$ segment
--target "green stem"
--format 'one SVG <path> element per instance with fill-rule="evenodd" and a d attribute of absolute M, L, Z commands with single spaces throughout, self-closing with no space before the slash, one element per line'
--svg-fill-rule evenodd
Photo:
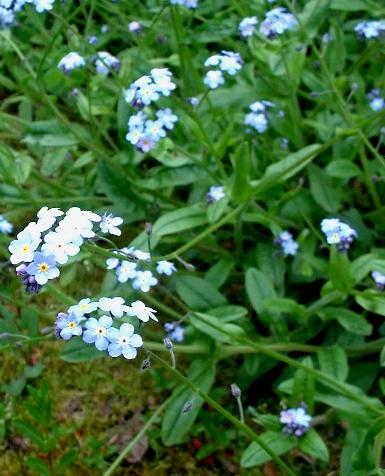
<path fill-rule="evenodd" d="M 169 404 L 171 402 L 171 398 L 169 398 L 162 403 L 162 404 L 153 414 L 142 428 L 132 440 L 128 444 L 119 455 L 113 462 L 109 468 L 103 473 L 103 476 L 111 476 L 118 467 L 123 460 L 135 446 L 146 433 Z"/>
<path fill-rule="evenodd" d="M 151 358 L 156 361 L 168 370 L 172 374 L 175 379 L 180 381 L 201 397 L 220 414 L 234 425 L 237 429 L 241 430 L 245 433 L 263 449 L 270 457 L 284 472 L 285 476 L 296 476 L 289 466 L 277 455 L 273 452 L 269 446 L 263 441 L 261 437 L 245 424 L 235 417 L 214 400 L 205 392 L 203 391 L 179 371 L 168 364 L 168 362 L 159 357 L 155 354 L 151 353 Z"/>

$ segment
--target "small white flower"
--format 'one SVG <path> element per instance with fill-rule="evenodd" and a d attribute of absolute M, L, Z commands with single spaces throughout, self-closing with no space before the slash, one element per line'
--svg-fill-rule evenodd
<path fill-rule="evenodd" d="M 121 230 L 119 230 L 118 226 L 120 226 L 123 222 L 123 218 L 119 217 L 115 217 L 111 214 L 107 215 L 105 212 L 101 220 L 100 226 L 100 230 L 104 233 L 109 233 L 116 236 L 120 236 L 121 234 Z"/>
<path fill-rule="evenodd" d="M 176 268 L 174 264 L 174 263 L 165 260 L 157 262 L 157 266 L 156 270 L 159 274 L 163 274 L 169 276 L 176 272 Z"/>
<path fill-rule="evenodd" d="M 34 258 L 34 252 L 37 248 L 41 241 L 40 236 L 30 232 L 29 230 L 25 229 L 17 235 L 17 240 L 12 240 L 8 248 L 11 253 L 10 260 L 12 264 L 17 264 L 23 262 L 32 262 Z"/>
<path fill-rule="evenodd" d="M 71 314 L 71 313 L 77 317 L 82 317 L 86 314 L 90 314 L 98 308 L 98 302 L 92 302 L 90 298 L 85 298 L 80 300 L 78 304 L 72 306 L 68 309 L 68 313 Z"/>
<path fill-rule="evenodd" d="M 105 312 L 110 312 L 113 316 L 118 317 L 122 317 L 127 306 L 125 306 L 124 301 L 124 299 L 120 297 L 108 298 L 109 297 L 104 297 L 100 299 L 99 300 L 98 305 L 99 309 Z"/>
<path fill-rule="evenodd" d="M 116 270 L 116 275 L 120 283 L 124 283 L 128 281 L 128 279 L 134 279 L 137 273 L 136 269 L 137 265 L 138 264 L 128 261 L 122 261 L 120 265 Z"/>
<path fill-rule="evenodd" d="M 78 254 L 80 250 L 79 246 L 72 242 L 65 236 L 55 232 L 50 232 L 45 235 L 44 240 L 45 242 L 42 246 L 42 252 L 47 255 L 53 255 L 58 263 L 63 264 L 67 263 L 69 256 L 74 256 Z"/>
<path fill-rule="evenodd" d="M 153 275 L 150 271 L 138 271 L 132 285 L 134 289 L 139 289 L 143 292 L 148 292 L 152 286 L 157 285 L 158 281 Z"/>
<path fill-rule="evenodd" d="M 157 311 L 151 308 L 145 306 L 145 304 L 141 301 L 139 300 L 132 303 L 131 306 L 127 306 L 127 307 L 126 311 L 129 316 L 134 316 L 136 317 L 143 322 L 148 322 L 150 318 L 151 319 L 157 322 L 159 321 L 155 315 Z"/>
<path fill-rule="evenodd" d="M 57 217 L 61 216 L 65 213 L 58 208 L 49 208 L 46 206 L 41 208 L 37 214 L 38 219 L 37 222 L 37 226 L 42 232 L 47 230 L 53 226 L 56 221 Z"/>
<path fill-rule="evenodd" d="M 225 193 L 224 188 L 223 186 L 211 186 L 207 195 L 210 200 L 213 201 L 218 201 L 225 197 Z"/>
<path fill-rule="evenodd" d="M 83 57 L 81 56 L 76 52 L 70 52 L 62 58 L 58 64 L 58 68 L 62 70 L 66 74 L 75 69 L 82 67 L 84 67 L 86 63 Z"/>

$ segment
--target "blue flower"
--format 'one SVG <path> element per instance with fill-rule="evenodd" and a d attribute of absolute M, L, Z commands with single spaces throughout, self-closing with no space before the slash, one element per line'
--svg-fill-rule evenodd
<path fill-rule="evenodd" d="M 260 26 L 260 32 L 268 38 L 273 39 L 278 35 L 283 34 L 287 30 L 291 29 L 297 25 L 297 21 L 294 15 L 288 12 L 285 8 L 281 7 L 277 7 L 267 12 L 264 20 Z"/>
<path fill-rule="evenodd" d="M 280 414 L 280 422 L 284 425 L 283 432 L 288 435 L 294 435 L 298 437 L 302 436 L 310 427 L 312 417 L 306 413 L 305 408 L 299 406 L 299 408 L 283 410 Z"/>
<path fill-rule="evenodd" d="M 158 281 L 153 275 L 150 271 L 146 270 L 148 271 L 138 271 L 134 280 L 132 284 L 133 288 L 139 290 L 143 292 L 148 292 L 152 286 L 157 285 Z"/>
<path fill-rule="evenodd" d="M 223 186 L 211 186 L 208 193 L 207 194 L 207 199 L 209 203 L 213 202 L 218 201 L 225 197 L 225 191 Z"/>
<path fill-rule="evenodd" d="M 297 253 L 299 245 L 298 244 L 293 238 L 293 236 L 290 232 L 286 231 L 282 231 L 274 240 L 274 244 L 281 247 L 283 252 L 284 256 L 293 256 Z"/>
<path fill-rule="evenodd" d="M 175 272 L 176 272 L 176 268 L 174 264 L 174 263 L 164 260 L 159 262 L 158 261 L 156 270 L 158 274 L 170 276 Z"/>
<path fill-rule="evenodd" d="M 385 20 L 373 20 L 371 21 L 367 21 L 361 22 L 356 25 L 355 30 L 359 37 L 368 39 L 372 39 L 384 35 L 385 31 Z"/>
<path fill-rule="evenodd" d="M 369 99 L 369 104 L 370 108 L 374 111 L 379 111 L 385 108 L 385 100 L 381 95 L 381 94 L 380 90 L 376 88 L 367 94 L 367 98 Z"/>
<path fill-rule="evenodd" d="M 12 233 L 13 229 L 13 224 L 6 220 L 4 217 L 0 215 L 0 233 L 6 233 L 8 234 Z"/>
<path fill-rule="evenodd" d="M 173 5 L 179 5 L 184 6 L 190 9 L 192 9 L 197 8 L 198 2 L 198 0 L 170 0 L 170 3 Z"/>
<path fill-rule="evenodd" d="M 124 261 L 120 262 L 122 263 L 117 267 L 116 272 L 116 274 L 117 278 L 120 283 L 125 283 L 130 279 L 134 279 L 136 276 L 137 272 L 136 270 L 137 264 L 129 261 Z"/>
<path fill-rule="evenodd" d="M 184 328 L 176 323 L 168 323 L 164 324 L 164 326 L 165 331 L 166 330 L 168 338 L 169 338 L 174 341 L 180 343 L 184 341 L 184 332 L 185 332 Z"/>
<path fill-rule="evenodd" d="M 109 316 L 104 315 L 97 319 L 92 317 L 88 319 L 85 324 L 85 330 L 83 334 L 83 340 L 87 343 L 95 343 L 95 347 L 99 350 L 102 351 L 106 350 L 109 344 L 109 341 L 107 337 L 113 322 L 113 319 Z"/>
<path fill-rule="evenodd" d="M 255 16 L 251 17 L 247 17 L 243 19 L 242 20 L 239 25 L 239 32 L 241 37 L 244 38 L 248 38 L 252 36 L 256 29 L 256 26 L 258 22 L 258 18 Z"/>
<path fill-rule="evenodd" d="M 357 236 L 357 232 L 348 225 L 342 222 L 336 218 L 326 219 L 322 220 L 321 225 L 321 231 L 325 234 L 328 244 L 334 244 L 338 245 L 339 251 L 347 251 L 350 247 L 353 241 Z"/>
<path fill-rule="evenodd" d="M 87 314 L 89 314 L 98 309 L 98 302 L 92 302 L 90 298 L 85 298 L 80 300 L 78 304 L 74 305 L 71 306 L 68 310 L 68 312 L 80 318 Z"/>
<path fill-rule="evenodd" d="M 98 74 L 107 75 L 111 69 L 115 70 L 115 71 L 119 70 L 120 66 L 120 60 L 109 53 L 105 51 L 101 51 L 96 54 L 95 59 L 95 67 Z"/>
<path fill-rule="evenodd" d="M 176 115 L 172 113 L 171 108 L 167 108 L 162 110 L 158 110 L 156 113 L 158 120 L 162 126 L 171 131 L 174 127 L 175 121 L 176 123 L 178 119 Z"/>
<path fill-rule="evenodd" d="M 101 219 L 100 226 L 100 230 L 104 233 L 108 233 L 116 236 L 120 236 L 121 234 L 121 230 L 119 230 L 118 226 L 120 226 L 123 222 L 123 218 L 119 217 L 115 217 L 111 214 L 108 214 L 108 216 L 105 212 Z"/>
<path fill-rule="evenodd" d="M 84 59 L 79 53 L 75 52 L 70 52 L 61 59 L 58 64 L 58 68 L 62 70 L 63 72 L 67 74 L 73 70 L 79 68 L 84 67 L 86 63 Z"/>
<path fill-rule="evenodd" d="M 82 334 L 83 330 L 80 324 L 82 318 L 78 317 L 72 313 L 68 314 L 63 313 L 59 313 L 55 322 L 55 332 L 57 336 L 65 340 L 69 340 L 73 336 L 79 336 Z"/>
<path fill-rule="evenodd" d="M 108 335 L 108 339 L 110 343 L 108 347 L 108 352 L 111 357 L 117 357 L 123 354 L 126 359 L 134 359 L 137 354 L 137 348 L 141 347 L 144 344 L 140 335 L 134 333 L 134 326 L 128 323 L 125 323 L 121 325 L 119 330 L 115 328 L 110 328 Z"/>
<path fill-rule="evenodd" d="M 145 136 L 154 141 L 154 142 L 158 142 L 160 139 L 165 137 L 166 136 L 166 132 L 163 128 L 163 126 L 162 122 L 158 120 L 157 121 L 147 120 L 145 126 Z"/>
<path fill-rule="evenodd" d="M 211 89 L 215 89 L 220 85 L 224 84 L 224 77 L 222 72 L 218 70 L 211 70 L 206 73 L 206 74 L 203 81 L 205 85 L 206 85 Z"/>
<path fill-rule="evenodd" d="M 377 271 L 373 271 L 371 275 L 374 280 L 377 287 L 378 288 L 382 290 L 385 286 L 385 275 L 382 273 Z"/>
<path fill-rule="evenodd" d="M 39 252 L 35 252 L 34 255 L 33 262 L 28 265 L 27 269 L 27 273 L 30 275 L 35 277 L 36 281 L 39 285 L 43 285 L 47 283 L 49 279 L 53 279 L 59 276 L 60 272 L 56 266 L 56 262 L 55 257 L 51 255 L 47 256 Z"/>

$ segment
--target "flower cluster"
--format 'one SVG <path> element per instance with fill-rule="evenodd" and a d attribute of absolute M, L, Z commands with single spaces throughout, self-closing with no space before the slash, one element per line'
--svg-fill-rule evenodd
<path fill-rule="evenodd" d="M 367 97 L 369 101 L 369 107 L 374 111 L 379 111 L 385 108 L 385 101 L 384 97 L 381 96 L 381 91 L 377 88 L 375 88 L 367 94 Z"/>
<path fill-rule="evenodd" d="M 384 35 L 385 31 L 385 20 L 373 20 L 371 21 L 367 21 L 361 22 L 356 25 L 355 30 L 359 37 L 365 39 L 363 38 L 369 39 L 376 38 Z"/>
<path fill-rule="evenodd" d="M 244 121 L 245 125 L 253 128 L 259 133 L 263 133 L 267 130 L 268 126 L 268 122 L 267 109 L 269 107 L 273 107 L 274 103 L 267 101 L 256 101 L 249 106 L 250 112 L 245 115 Z"/>
<path fill-rule="evenodd" d="M 107 75 L 110 70 L 118 71 L 121 63 L 120 60 L 109 53 L 105 51 L 101 51 L 96 54 L 94 58 L 95 69 L 97 73 L 103 75 Z"/>
<path fill-rule="evenodd" d="M 258 18 L 255 16 L 251 17 L 247 17 L 243 18 L 239 25 L 239 33 L 241 37 L 242 38 L 246 39 L 252 36 L 256 29 L 256 26 L 258 22 Z"/>
<path fill-rule="evenodd" d="M 261 34 L 265 35 L 268 39 L 273 39 L 296 26 L 298 22 L 293 14 L 289 13 L 284 7 L 277 7 L 266 13 L 265 18 L 261 24 L 259 30 Z"/>
<path fill-rule="evenodd" d="M 36 12 L 40 13 L 51 10 L 53 6 L 54 0 L 2 0 L 0 3 L 0 27 L 5 28 L 13 26 L 16 24 L 15 14 L 21 11 L 26 4 L 30 4 L 34 5 Z"/>
<path fill-rule="evenodd" d="M 144 153 L 148 152 L 153 149 L 158 141 L 166 136 L 167 132 L 173 129 L 178 117 L 168 108 L 157 110 L 153 119 L 149 119 L 147 113 L 140 111 L 129 118 L 126 139 L 140 151 Z M 131 84 L 129 88 L 125 90 L 124 95 L 126 102 L 130 103 L 135 109 L 141 109 L 145 106 L 149 106 L 150 104 L 159 100 L 161 96 L 169 96 L 176 86 L 172 79 L 172 73 L 166 68 L 151 69 L 150 75 L 143 76 Z"/>
<path fill-rule="evenodd" d="M 83 67 L 87 64 L 85 60 L 79 53 L 75 52 L 70 52 L 61 59 L 58 64 L 58 68 L 64 73 L 67 74 L 75 69 Z"/>
<path fill-rule="evenodd" d="M 55 334 L 60 338 L 68 340 L 75 336 L 82 336 L 84 342 L 95 345 L 96 349 L 103 351 L 107 350 L 108 354 L 112 357 L 117 357 L 121 355 L 127 359 L 132 359 L 136 357 L 137 353 L 137 349 L 143 345 L 143 341 L 140 335 L 135 333 L 135 328 L 133 324 L 126 322 L 122 323 L 119 328 L 114 326 L 114 319 L 126 320 L 130 317 L 136 318 L 142 322 L 147 322 L 151 319 L 157 322 L 156 310 L 148 307 L 141 301 L 135 301 L 130 306 L 125 304 L 124 298 L 118 297 L 110 298 L 104 297 L 97 301 L 93 301 L 89 298 L 82 299 L 78 304 L 70 307 L 66 313 L 59 313 L 55 323 Z"/>
<path fill-rule="evenodd" d="M 180 325 L 176 322 L 172 322 L 174 323 L 168 323 L 164 324 L 164 328 L 167 333 L 167 337 L 172 340 L 180 343 L 184 341 L 184 335 L 185 329 Z"/>
<path fill-rule="evenodd" d="M 383 290 L 385 286 L 385 275 L 382 273 L 377 271 L 373 271 L 371 275 L 373 279 L 375 282 L 377 288 L 381 290 Z"/>
<path fill-rule="evenodd" d="M 284 425 L 283 432 L 288 435 L 293 435 L 299 437 L 306 433 L 310 427 L 312 417 L 306 413 L 306 409 L 302 407 L 298 407 L 300 408 L 288 409 L 280 412 L 280 422 Z"/>
<path fill-rule="evenodd" d="M 0 216 L 0 233 L 5 233 L 9 234 L 12 233 L 13 229 L 13 224 L 8 221 L 1 215 Z"/>
<path fill-rule="evenodd" d="M 191 9 L 197 8 L 198 4 L 198 0 L 170 0 L 170 3 L 173 5 L 179 5 L 184 6 Z"/>
<path fill-rule="evenodd" d="M 210 203 L 221 200 L 221 199 L 225 197 L 225 193 L 224 188 L 223 186 L 211 186 L 207 194 L 207 202 Z"/>
<path fill-rule="evenodd" d="M 357 236 L 357 232 L 348 225 L 342 222 L 336 218 L 326 219 L 322 220 L 321 225 L 321 231 L 325 234 L 328 244 L 338 244 L 338 251 L 347 251 L 350 247 L 353 241 Z"/>
<path fill-rule="evenodd" d="M 239 53 L 236 53 L 229 51 L 222 50 L 221 54 L 217 54 L 210 57 L 206 60 L 204 64 L 206 68 L 211 68 L 213 67 L 217 69 L 210 69 L 206 74 L 204 78 L 204 84 L 211 89 L 216 89 L 219 85 L 224 84 L 224 77 L 223 73 L 227 73 L 231 76 L 236 75 L 238 71 L 242 68 L 243 61 Z"/>
<path fill-rule="evenodd" d="M 58 208 L 42 207 L 37 214 L 37 220 L 28 224 L 22 231 L 17 234 L 17 239 L 12 241 L 8 248 L 11 254 L 10 260 L 12 264 L 20 264 L 16 269 L 17 274 L 23 277 L 23 282 L 29 292 L 37 292 L 51 279 L 58 277 L 60 272 L 57 266 L 67 263 L 70 257 L 77 255 L 85 239 L 95 237 L 95 231 L 93 231 L 94 222 L 100 222 L 100 228 L 102 232 L 110 233 L 116 231 L 116 218 L 106 214 L 102 217 L 90 211 L 84 211 L 77 207 L 72 207 L 65 213 Z M 123 221 L 120 217 L 118 222 L 120 225 Z"/>
<path fill-rule="evenodd" d="M 298 244 L 293 238 L 293 236 L 291 233 L 287 231 L 282 231 L 274 240 L 274 245 L 278 247 L 279 246 L 283 252 L 284 256 L 293 256 L 297 253 L 299 245 Z"/>
<path fill-rule="evenodd" d="M 118 255 L 123 255 L 127 256 L 127 260 L 119 258 L 108 258 L 106 261 L 107 269 L 114 270 L 118 281 L 125 284 L 128 280 L 132 280 L 132 287 L 143 292 L 147 292 L 158 283 L 158 279 L 154 276 L 152 272 L 148 270 L 144 270 L 139 268 L 140 263 L 138 261 L 150 261 L 150 253 L 132 248 L 123 248 L 118 252 L 114 252 Z M 165 260 L 157 262 L 156 271 L 159 275 L 171 276 L 176 270 L 175 265 L 171 262 Z"/>

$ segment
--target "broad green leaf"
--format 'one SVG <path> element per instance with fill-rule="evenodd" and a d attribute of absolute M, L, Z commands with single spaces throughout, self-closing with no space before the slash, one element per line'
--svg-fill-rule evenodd
<path fill-rule="evenodd" d="M 371 324 L 367 321 L 363 315 L 341 307 L 327 307 L 321 310 L 320 313 L 321 317 L 325 317 L 329 320 L 335 319 L 344 328 L 351 333 L 360 335 L 367 336 L 371 334 L 373 329 Z"/>
<path fill-rule="evenodd" d="M 210 283 L 196 276 L 185 274 L 178 274 L 176 277 L 176 288 L 178 293 L 181 298 L 187 305 L 189 307 L 194 310 L 202 311 L 225 305 L 227 302 L 226 298 Z"/>
<path fill-rule="evenodd" d="M 239 146 L 236 150 L 232 159 L 234 170 L 234 176 L 232 190 L 231 194 L 234 201 L 238 203 L 248 200 L 250 197 L 251 192 L 250 177 L 250 154 L 248 146 L 245 142 Z"/>
<path fill-rule="evenodd" d="M 158 167 L 153 171 L 148 174 L 148 178 L 138 181 L 139 185 L 148 189 L 159 189 L 178 186 L 185 185 L 201 181 L 207 178 L 205 170 L 194 165 L 187 165 L 175 168 L 163 167 Z"/>
<path fill-rule="evenodd" d="M 321 371 L 330 376 L 334 377 L 338 382 L 345 381 L 348 375 L 348 363 L 346 355 L 343 349 L 334 345 L 333 347 L 326 348 L 318 351 L 318 359 Z"/>
<path fill-rule="evenodd" d="M 310 191 L 315 201 L 327 212 L 331 213 L 335 212 L 340 208 L 341 202 L 341 198 L 340 189 L 333 183 L 331 178 L 319 167 L 313 164 L 311 164 L 308 168 L 310 184 Z"/>
<path fill-rule="evenodd" d="M 273 299 L 277 297 L 276 292 L 271 282 L 264 273 L 254 268 L 249 268 L 246 273 L 246 291 L 249 299 L 254 309 L 265 325 L 271 324 L 276 315 L 272 312 L 267 312 L 264 306 L 264 301 L 268 299 Z"/>
<path fill-rule="evenodd" d="M 355 296 L 355 300 L 360 306 L 366 310 L 380 315 L 385 316 L 385 297 L 374 290 L 365 290 L 359 295 Z"/>
<path fill-rule="evenodd" d="M 354 177 L 357 177 L 361 175 L 361 171 L 359 167 L 353 162 L 349 160 L 343 159 L 337 159 L 330 162 L 327 166 L 325 170 L 329 176 L 344 179 L 350 179 Z"/>
<path fill-rule="evenodd" d="M 214 223 L 218 221 L 223 215 L 226 211 L 228 207 L 229 202 L 229 198 L 224 196 L 221 200 L 215 201 L 209 204 L 207 208 L 207 217 L 209 224 Z"/>
<path fill-rule="evenodd" d="M 243 328 L 237 325 L 229 323 L 224 323 L 220 319 L 208 314 L 195 313 L 190 316 L 189 321 L 195 328 L 207 335 L 208 335 L 216 341 L 227 343 L 233 343 L 234 341 L 233 336 L 241 336 L 245 334 Z"/>
<path fill-rule="evenodd" d="M 193 424 L 198 414 L 203 403 L 203 399 L 197 395 L 193 393 L 191 389 L 185 385 L 179 385 L 173 392 L 170 402 L 163 418 L 161 432 L 163 445 L 169 446 L 182 443 Z M 192 382 L 205 392 L 209 392 L 214 382 L 215 374 L 215 366 L 213 361 L 209 359 L 203 360 L 196 360 L 192 363 L 187 376 Z M 183 409 L 187 402 L 192 402 L 192 409 L 184 414 Z"/>
<path fill-rule="evenodd" d="M 322 439 L 316 431 L 312 427 L 303 437 L 299 438 L 298 449 L 311 456 L 317 459 L 325 462 L 329 462 L 329 452 L 327 447 Z"/>
<path fill-rule="evenodd" d="M 248 311 L 245 307 L 234 305 L 229 305 L 225 306 L 221 306 L 216 308 L 210 309 L 209 314 L 219 318 L 223 322 L 231 322 L 240 319 L 248 315 Z"/>
<path fill-rule="evenodd" d="M 254 193 L 255 195 L 268 189 L 279 183 L 287 180 L 299 172 L 310 163 L 316 156 L 318 151 L 320 151 L 320 144 L 313 144 L 308 146 L 307 146 L 297 152 L 289 155 L 280 161 L 267 167 L 266 171 L 262 178 L 255 184 Z"/>
<path fill-rule="evenodd" d="M 291 398 L 291 406 L 296 407 L 303 402 L 307 405 L 310 413 L 312 414 L 315 395 L 315 383 L 313 375 L 309 374 L 305 369 L 297 369 L 294 377 Z M 306 357 L 302 360 L 302 364 L 311 369 L 313 368 L 313 363 L 311 357 Z"/>
<path fill-rule="evenodd" d="M 368 0 L 332 0 L 330 6 L 332 9 L 346 11 L 350 11 L 369 10 L 370 6 Z"/>
<path fill-rule="evenodd" d="M 329 19 L 328 13 L 331 0 L 311 0 L 306 2 L 303 10 L 299 16 L 301 22 L 307 33 L 310 37 L 314 37 L 317 33 L 323 23 Z"/>
<path fill-rule="evenodd" d="M 289 437 L 277 432 L 268 431 L 262 434 L 261 438 L 266 445 L 278 456 L 288 452 L 297 446 L 297 439 L 293 437 Z M 248 468 L 262 465 L 271 459 L 269 455 L 255 442 L 253 441 L 246 449 L 241 458 L 241 468 Z"/>
<path fill-rule="evenodd" d="M 221 259 L 216 263 L 207 271 L 205 275 L 205 279 L 218 289 L 220 287 L 225 283 L 229 275 L 235 264 L 233 260 L 227 259 Z"/>
<path fill-rule="evenodd" d="M 206 224 L 207 220 L 206 211 L 200 203 L 192 206 L 179 208 L 180 209 L 162 215 L 154 224 L 153 229 L 153 233 L 159 236 L 174 234 Z"/>
<path fill-rule="evenodd" d="M 330 260 L 329 269 L 330 279 L 335 289 L 339 291 L 348 293 L 354 285 L 354 281 L 351 275 L 350 265 L 347 253 L 339 252 L 335 246 L 332 246 L 330 250 Z"/>
<path fill-rule="evenodd" d="M 85 343 L 82 339 L 78 338 L 74 338 L 65 344 L 62 351 L 60 356 L 62 360 L 73 363 L 84 362 L 94 360 L 100 358 L 105 357 L 104 353 L 99 351 L 92 345 Z"/>

